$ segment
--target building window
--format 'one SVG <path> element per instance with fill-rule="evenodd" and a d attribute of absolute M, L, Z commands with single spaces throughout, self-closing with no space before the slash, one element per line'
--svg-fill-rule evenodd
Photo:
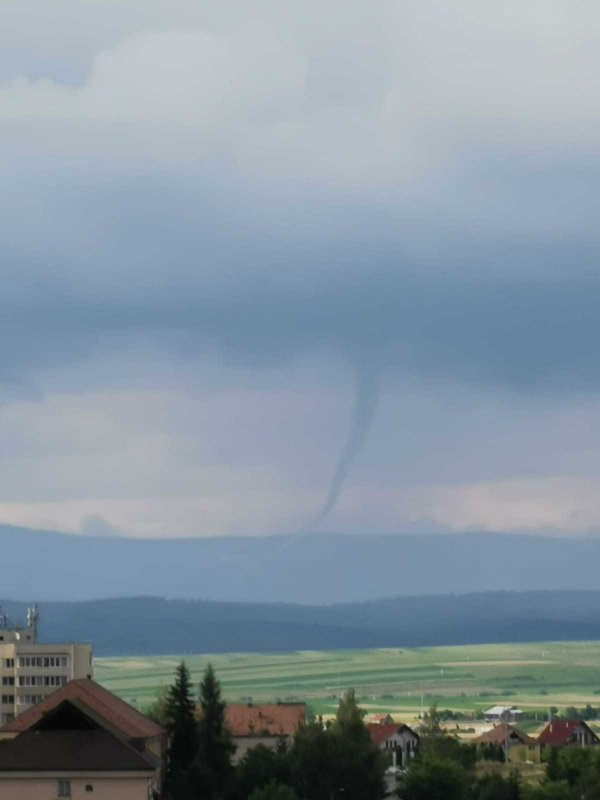
<path fill-rule="evenodd" d="M 12 695 L 8 695 L 4 694 L 6 695 L 1 695 L 1 700 L 2 704 L 6 705 L 10 704 L 14 704 L 14 696 Z"/>
<path fill-rule="evenodd" d="M 58 780 L 58 784 L 57 795 L 59 797 L 71 797 L 71 780 Z"/>
<path fill-rule="evenodd" d="M 26 687 L 49 685 L 58 685 L 58 683 L 50 683 L 52 684 L 45 683 L 44 676 L 26 675 L 28 676 L 19 676 L 18 683 L 19 686 L 28 686 Z"/>
<path fill-rule="evenodd" d="M 43 695 L 22 695 L 17 697 L 17 705 L 34 705 L 44 699 Z"/>
<path fill-rule="evenodd" d="M 93 785 L 89 784 L 88 783 L 85 787 L 85 792 L 93 792 Z"/>

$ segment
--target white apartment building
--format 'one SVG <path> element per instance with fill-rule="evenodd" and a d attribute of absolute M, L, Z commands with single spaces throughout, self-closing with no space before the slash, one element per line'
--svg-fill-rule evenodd
<path fill-rule="evenodd" d="M 62 644 L 37 643 L 37 632 L 38 614 L 37 607 L 34 606 L 28 610 L 26 627 L 22 628 L 17 625 L 10 625 L 0 606 L 0 724 L 4 724 L 31 706 L 39 702 L 49 694 L 72 679 L 91 678 L 93 674 L 92 652 L 91 645 L 70 643 Z"/>

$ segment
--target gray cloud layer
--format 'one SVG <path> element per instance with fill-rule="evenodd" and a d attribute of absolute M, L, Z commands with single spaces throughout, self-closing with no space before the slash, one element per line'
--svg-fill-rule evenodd
<path fill-rule="evenodd" d="M 84 393 L 101 389 L 191 392 L 200 402 L 206 390 L 182 374 L 216 358 L 238 377 L 240 368 L 267 375 L 268 392 L 291 375 L 308 358 L 319 377 L 313 395 L 335 391 L 323 363 L 377 361 L 385 393 L 408 380 L 425 394 L 458 383 L 464 399 L 493 391 L 547 403 L 578 403 L 583 393 L 595 397 L 599 385 L 598 154 L 600 111 L 595 93 L 600 65 L 600 15 L 594 3 L 492 2 L 315 3 L 151 2 L 89 3 L 74 11 L 71 3 L 27 2 L 0 12 L 3 43 L 0 70 L 0 145 L 3 149 L 1 215 L 0 375 L 6 398 L 37 398 L 41 404 L 66 389 L 84 405 Z M 135 524 L 130 517 L 106 514 L 114 488 L 76 509 L 81 518 L 106 517 L 120 530 Z M 289 512 L 268 496 L 271 477 L 261 487 L 266 529 L 281 524 Z M 434 510 L 430 496 L 416 502 L 413 516 L 459 526 L 455 512 Z M 291 514 L 308 519 L 324 488 L 316 480 Z M 207 516 L 220 530 L 244 528 L 220 506 Z M 374 454 L 364 497 L 390 474 L 378 473 Z M 482 508 L 463 517 L 492 527 L 496 518 Z M 223 371 L 218 374 L 233 399 L 246 391 Z M 163 510 L 148 512 L 166 520 L 178 501 L 165 499 Z M 533 525 L 565 525 L 562 515 L 549 514 Z M 519 477 L 507 467 L 503 480 L 538 480 L 539 472 Z M 299 472 L 291 468 L 290 485 L 276 490 L 278 496 L 291 494 Z M 337 439 L 319 481 L 332 473 Z M 394 527 L 400 519 L 394 511 L 376 525 Z M 488 460 L 481 456 L 480 473 L 489 473 Z M 592 511 L 579 528 L 595 525 Z M 63 489 L 64 503 L 77 500 Z M 469 428 L 467 414 L 456 428 Z M 410 424 L 428 425 L 419 415 Z M 261 528 L 260 514 L 249 528 Z"/>

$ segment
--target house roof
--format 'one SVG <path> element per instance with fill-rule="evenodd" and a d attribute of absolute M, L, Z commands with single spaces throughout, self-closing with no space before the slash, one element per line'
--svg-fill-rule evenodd
<path fill-rule="evenodd" d="M 523 713 L 522 711 L 514 707 L 498 706 L 494 706 L 484 712 L 484 716 L 501 716 L 504 714 L 510 714 L 514 715 Z"/>
<path fill-rule="evenodd" d="M 71 771 L 152 771 L 156 767 L 146 757 L 102 728 L 86 730 L 28 730 L 15 738 L 0 742 L 0 772 L 37 771 L 66 772 Z"/>
<path fill-rule="evenodd" d="M 541 744 L 548 745 L 559 745 L 563 744 L 575 733 L 583 729 L 598 741 L 598 737 L 584 721 L 574 720 L 554 719 L 546 725 L 539 735 L 538 739 Z"/>
<path fill-rule="evenodd" d="M 225 721 L 234 738 L 251 735 L 258 736 L 264 733 L 273 736 L 282 735 L 289 736 L 293 735 L 306 718 L 306 705 L 302 703 L 296 704 L 266 704 L 262 705 L 244 704 L 227 704 L 225 711 Z"/>
<path fill-rule="evenodd" d="M 407 731 L 414 735 L 418 739 L 418 735 L 408 726 L 404 724 L 392 723 L 393 724 L 370 723 L 366 725 L 366 727 L 374 744 L 380 745 L 388 739 L 397 733 L 401 733 Z"/>
<path fill-rule="evenodd" d="M 49 695 L 39 703 L 28 709 L 0 728 L 1 732 L 23 733 L 37 723 L 45 714 L 58 706 L 66 700 L 80 701 L 128 738 L 146 739 L 162 735 L 166 732 L 162 727 L 91 679 L 77 679 L 69 682 Z"/>
<path fill-rule="evenodd" d="M 521 744 L 533 745 L 536 744 L 536 740 L 530 737 L 522 731 L 513 726 L 502 723 L 490 730 L 485 732 L 475 740 L 482 743 L 505 745 L 507 732 L 509 738 L 513 743 L 516 739 Z"/>

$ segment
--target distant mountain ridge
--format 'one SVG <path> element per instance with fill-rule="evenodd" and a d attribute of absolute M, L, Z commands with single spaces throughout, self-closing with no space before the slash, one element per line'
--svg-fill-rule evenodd
<path fill-rule="evenodd" d="M 324 533 L 295 537 L 233 537 L 149 540 L 85 536 L 0 526 L 0 550 L 2 562 L 1 595 L 24 601 L 77 600 L 141 595 L 222 601 L 285 602 L 312 604 L 354 602 L 393 596 L 478 592 L 492 590 L 596 590 L 600 560 L 600 537 L 558 538 L 528 535 L 484 533 L 397 535 L 352 535 Z"/>
<path fill-rule="evenodd" d="M 417 597 L 400 597 L 368 602 L 325 606 L 303 606 L 287 604 L 225 603 L 207 601 L 186 601 L 147 597 L 137 597 L 69 603 L 44 603 L 41 607 L 41 641 L 90 641 L 98 656 L 236 652 L 275 652 L 279 651 L 395 647 L 399 648 L 503 642 L 600 639 L 600 592 L 556 592 L 505 592 Z M 24 619 L 26 603 L 1 600 L 12 620 Z"/>

